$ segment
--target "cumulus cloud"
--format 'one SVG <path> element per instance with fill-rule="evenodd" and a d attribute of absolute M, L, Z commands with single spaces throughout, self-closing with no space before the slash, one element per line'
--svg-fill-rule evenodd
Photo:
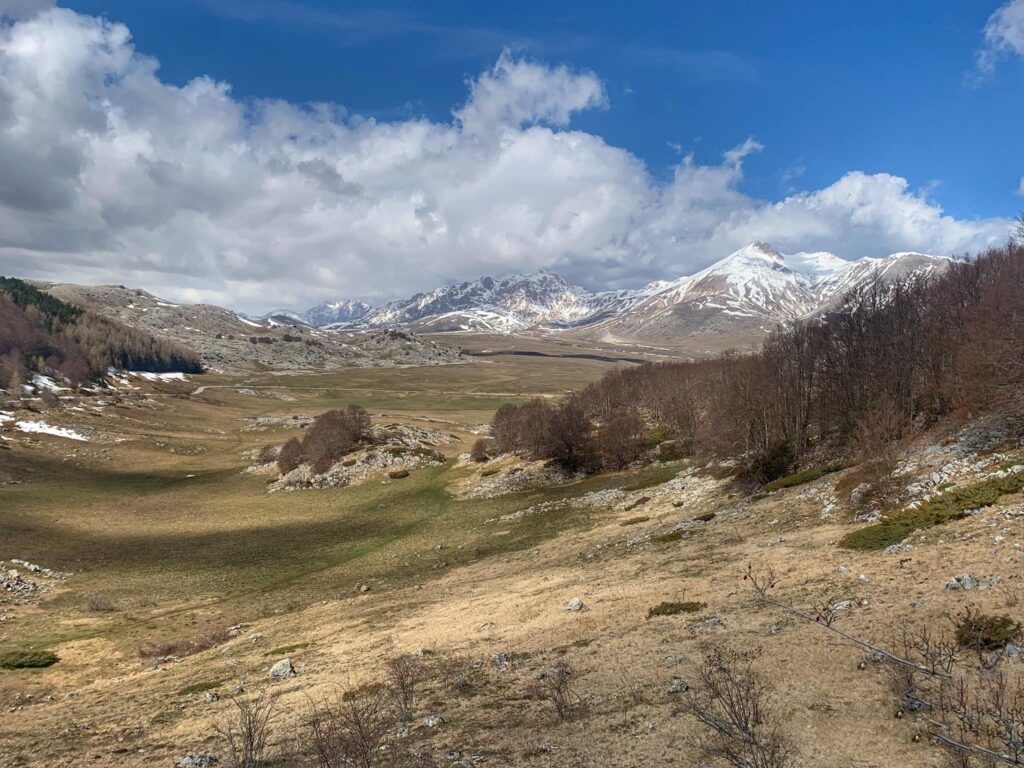
<path fill-rule="evenodd" d="M 987 20 L 984 30 L 984 46 L 978 53 L 977 61 L 979 70 L 983 73 L 990 73 L 1001 58 L 1011 55 L 1024 56 L 1024 0 L 1011 0 L 997 9 Z"/>
<path fill-rule="evenodd" d="M 949 253 L 977 248 L 1006 238 L 1006 220 L 957 221 L 899 177 L 850 173 L 825 189 L 796 194 L 775 203 L 751 198 L 739 190 L 745 157 L 763 148 L 753 137 L 725 154 L 719 163 L 704 165 L 683 156 L 667 182 L 656 178 L 634 154 L 570 126 L 575 112 L 609 106 L 605 90 L 597 75 L 502 54 L 495 65 L 468 83 L 468 97 L 447 123 L 418 119 L 384 122 L 349 114 L 339 105 L 236 100 L 229 85 L 201 76 L 180 87 L 161 82 L 156 61 L 135 51 L 126 26 L 59 8 L 43 9 L 0 30 L 0 272 L 39 278 L 138 285 L 174 299 L 223 303 L 251 310 L 343 296 L 384 299 L 475 276 L 550 267 L 591 288 L 631 286 L 697 269 L 752 239 L 766 239 L 785 250 L 829 248 L 848 258 L 912 249 Z"/>
<path fill-rule="evenodd" d="M 476 136 L 492 135 L 498 129 L 520 129 L 524 124 L 543 123 L 561 127 L 568 124 L 573 113 L 590 108 L 607 106 L 607 99 L 603 85 L 593 72 L 575 73 L 564 65 L 553 68 L 537 63 L 513 59 L 509 51 L 504 50 L 494 68 L 469 83 L 470 93 L 469 101 L 454 113 L 464 132 Z"/>

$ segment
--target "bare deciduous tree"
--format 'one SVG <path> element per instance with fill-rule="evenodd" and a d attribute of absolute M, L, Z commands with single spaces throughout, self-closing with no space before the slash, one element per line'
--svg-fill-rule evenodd
<path fill-rule="evenodd" d="M 772 688 L 753 666 L 760 655 L 760 651 L 738 651 L 712 647 L 705 653 L 703 663 L 697 673 L 698 684 L 689 691 L 680 711 L 695 718 L 712 732 L 712 739 L 702 748 L 706 758 L 723 760 L 735 768 L 784 768 L 792 764 L 793 752 L 777 721 Z"/>

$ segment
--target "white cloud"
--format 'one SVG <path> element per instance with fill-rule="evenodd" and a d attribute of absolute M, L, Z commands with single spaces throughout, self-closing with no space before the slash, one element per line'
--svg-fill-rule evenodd
<path fill-rule="evenodd" d="M 57 7 L 0 29 L 0 272 L 31 277 L 139 285 L 170 298 L 223 303 L 254 309 L 345 296 L 385 298 L 433 287 L 448 280 L 550 267 L 591 288 L 628 286 L 693 270 L 754 238 L 769 240 L 784 250 L 828 248 L 850 258 L 912 248 L 946 253 L 978 248 L 1005 238 L 1009 223 L 1000 219 L 962 221 L 946 216 L 938 205 L 894 175 L 851 173 L 825 189 L 794 194 L 777 203 L 754 199 L 739 191 L 745 157 L 763 148 L 753 137 L 725 154 L 720 164 L 704 165 L 684 156 L 667 182 L 657 180 L 636 156 L 592 134 L 570 129 L 571 117 L 580 110 L 607 107 L 606 91 L 596 75 L 502 55 L 494 66 L 469 83 L 469 97 L 448 123 L 416 119 L 380 123 L 329 104 L 299 106 L 280 101 L 239 101 L 227 85 L 202 76 L 178 88 L 159 80 L 156 61 L 135 52 L 125 26 Z"/>
<path fill-rule="evenodd" d="M 1024 56 L 1024 0 L 1011 0 L 1000 7 L 988 18 L 984 30 L 984 46 L 978 53 L 977 61 L 979 70 L 984 73 L 990 73 L 995 67 L 1000 58 L 1010 55 Z"/>
<path fill-rule="evenodd" d="M 476 136 L 492 135 L 497 129 L 520 129 L 524 124 L 541 123 L 562 127 L 567 125 L 573 113 L 590 108 L 607 106 L 607 99 L 603 85 L 593 72 L 576 73 L 563 66 L 552 68 L 543 64 L 513 59 L 507 48 L 492 69 L 469 83 L 470 93 L 469 101 L 454 113 L 464 132 Z"/>

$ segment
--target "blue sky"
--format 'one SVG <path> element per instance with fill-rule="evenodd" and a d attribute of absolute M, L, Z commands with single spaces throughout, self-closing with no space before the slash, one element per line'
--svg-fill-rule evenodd
<path fill-rule="evenodd" d="M 999 3 L 982 0 L 932 0 L 928 2 L 670 2 L 573 4 L 542 2 L 352 3 L 300 0 L 70 0 L 67 7 L 127 22 L 140 49 L 160 58 L 164 78 L 178 84 L 204 73 L 231 83 L 237 96 L 337 102 L 354 112 L 389 119 L 420 115 L 443 121 L 464 97 L 464 80 L 492 64 L 504 46 L 550 62 L 594 70 L 607 84 L 609 109 L 582 115 L 574 124 L 642 157 L 658 173 L 678 159 L 678 146 L 708 161 L 753 134 L 767 148 L 747 163 L 743 189 L 769 198 L 799 188 L 824 186 L 848 170 L 885 171 L 906 177 L 914 186 L 938 185 L 933 195 L 956 216 L 1015 215 L 1022 205 L 1018 190 L 1024 166 L 1024 64 L 1013 60 L 979 83 L 972 75 L 985 21 Z"/>
<path fill-rule="evenodd" d="M 848 260 L 906 250 L 958 255 L 1003 242 L 1023 202 L 1024 0 L 804 2 L 376 3 L 276 0 L 0 0 L 0 177 L 0 272 L 68 281 L 131 283 L 177 300 L 221 303 L 252 311 L 346 297 L 378 302 L 463 279 L 549 268 L 590 289 L 629 288 L 694 272 L 756 238 L 787 252 L 829 250 Z"/>

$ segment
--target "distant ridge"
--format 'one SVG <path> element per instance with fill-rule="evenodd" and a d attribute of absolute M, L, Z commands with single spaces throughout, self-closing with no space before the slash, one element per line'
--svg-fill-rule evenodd
<path fill-rule="evenodd" d="M 548 270 L 496 279 L 489 276 L 419 294 L 375 308 L 358 301 L 341 301 L 317 306 L 302 314 L 280 311 L 267 315 L 289 317 L 316 327 L 353 328 L 403 328 L 423 332 L 472 332 L 510 335 L 539 332 L 554 335 L 565 331 L 575 337 L 606 341 L 668 342 L 692 336 L 746 332 L 760 335 L 783 323 L 825 311 L 847 293 L 877 277 L 886 282 L 910 275 L 926 276 L 942 270 L 951 262 L 947 257 L 910 252 L 895 253 L 884 257 L 847 261 L 827 251 L 783 255 L 766 242 L 748 244 L 696 274 L 654 282 L 638 290 L 591 292 Z"/>

